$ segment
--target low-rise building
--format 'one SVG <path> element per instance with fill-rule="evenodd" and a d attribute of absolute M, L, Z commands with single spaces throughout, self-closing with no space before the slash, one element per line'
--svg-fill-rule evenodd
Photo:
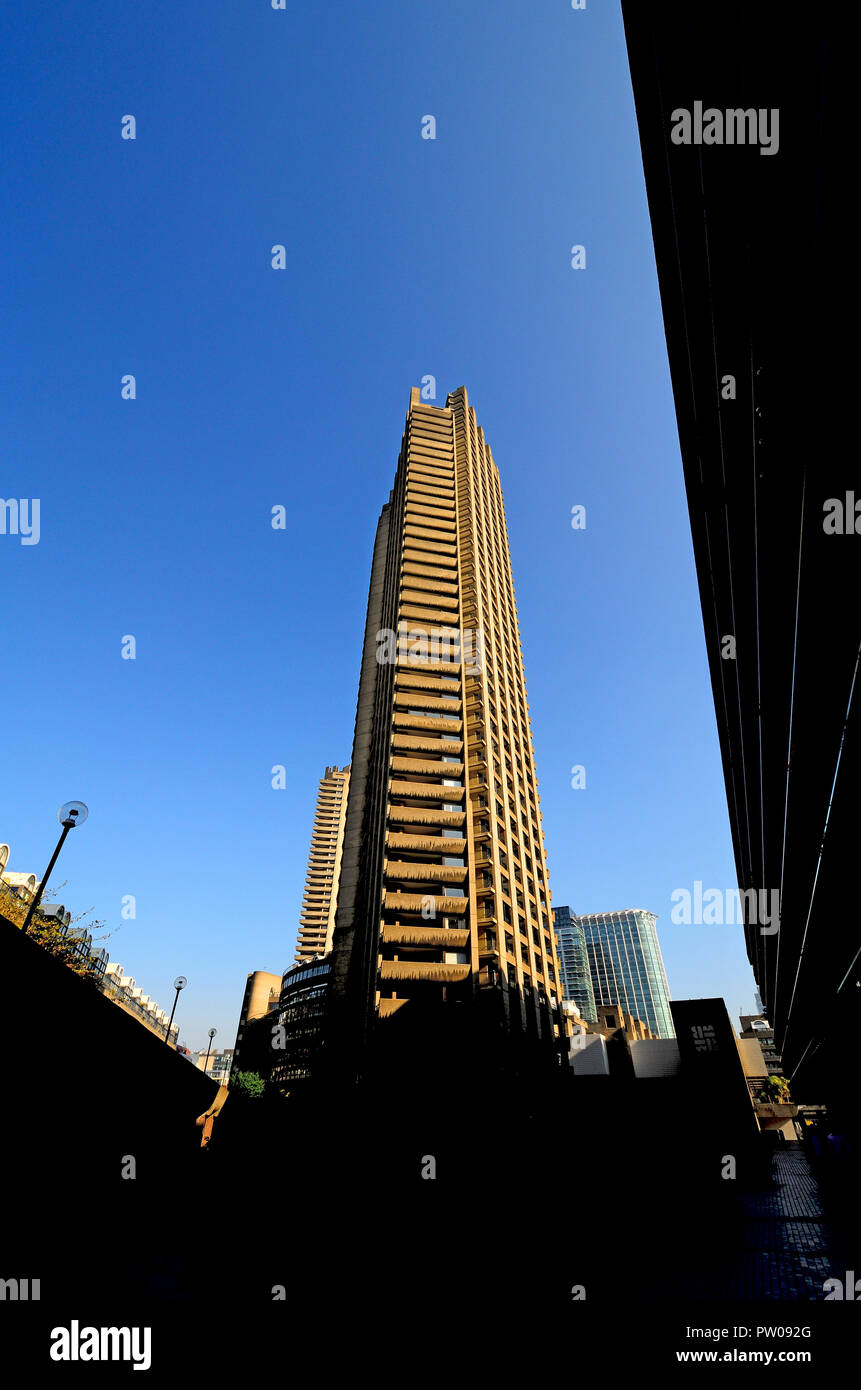
<path fill-rule="evenodd" d="M 302 963 L 287 971 L 283 978 L 277 1018 L 281 1028 L 273 1049 L 272 1079 L 284 1089 L 307 1080 L 311 1075 L 319 1055 L 327 1009 L 331 966 L 331 957 L 323 956 Z"/>
<path fill-rule="evenodd" d="M 271 1013 L 275 1022 L 281 994 L 282 977 L 275 973 L 260 970 L 248 973 L 233 1052 L 233 1068 L 238 1071 L 255 1072 L 266 1080 L 270 1073 L 272 1062 L 272 1033 L 265 1021 Z"/>
<path fill-rule="evenodd" d="M 234 1049 L 229 1048 L 218 1051 L 210 1051 L 208 1058 L 206 1052 L 201 1052 L 198 1056 L 196 1065 L 199 1070 L 204 1071 L 207 1076 L 221 1085 L 227 1085 L 231 1074 L 234 1054 Z"/>
<path fill-rule="evenodd" d="M 776 1046 L 774 1031 L 764 1014 L 740 1016 L 740 1038 L 744 1040 L 753 1039 L 759 1043 L 768 1071 L 768 1075 L 784 1076 L 780 1054 Z"/>

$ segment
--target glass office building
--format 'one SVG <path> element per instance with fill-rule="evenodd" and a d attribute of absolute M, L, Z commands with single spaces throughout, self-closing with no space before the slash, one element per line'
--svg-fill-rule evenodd
<path fill-rule="evenodd" d="M 582 1018 L 590 1022 L 597 1022 L 597 1013 L 584 932 L 577 918 L 566 905 L 554 909 L 554 926 L 565 999 L 575 1003 Z"/>
<path fill-rule="evenodd" d="M 670 1008 L 668 983 L 657 935 L 655 914 L 642 910 L 624 910 L 615 912 L 576 916 L 576 920 L 583 930 L 596 1005 L 617 1004 L 645 1024 L 660 1038 L 675 1037 Z"/>

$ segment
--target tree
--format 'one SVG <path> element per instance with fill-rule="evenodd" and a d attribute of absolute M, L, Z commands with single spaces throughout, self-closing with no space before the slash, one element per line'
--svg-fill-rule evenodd
<path fill-rule="evenodd" d="M 41 903 L 32 916 L 29 932 L 30 937 L 79 976 L 90 977 L 95 973 L 93 960 L 78 948 L 79 938 L 68 936 L 68 930 L 57 917 L 46 916 Z M 23 927 L 31 898 L 17 893 L 5 884 L 0 899 L 0 909 L 5 918 L 19 927 Z M 91 937 L 93 929 L 103 927 L 105 922 L 96 920 L 86 925 Z M 91 908 L 71 920 L 70 926 L 85 919 L 93 909 Z M 51 888 L 54 896 L 67 885 L 63 882 Z"/>
<path fill-rule="evenodd" d="M 790 1103 L 790 1090 L 788 1080 L 783 1076 L 771 1075 L 763 1084 L 757 1096 L 757 1102 L 764 1104 L 785 1104 Z"/>
<path fill-rule="evenodd" d="M 230 1090 L 249 1100 L 261 1098 L 265 1093 L 266 1084 L 263 1078 L 256 1072 L 240 1072 L 230 1074 L 229 1082 Z"/>

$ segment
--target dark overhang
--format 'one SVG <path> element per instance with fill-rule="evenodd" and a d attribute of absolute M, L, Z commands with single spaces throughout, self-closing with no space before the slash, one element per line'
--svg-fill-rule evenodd
<path fill-rule="evenodd" d="M 826 532 L 831 498 L 846 507 L 847 494 L 861 496 L 861 471 L 854 431 L 854 284 L 857 249 L 848 207 L 858 157 L 846 119 L 850 8 L 821 4 L 622 2 L 739 886 L 781 892 L 780 930 L 759 922 L 746 926 L 747 950 L 788 1074 L 815 1079 L 834 1063 L 837 1018 L 842 1036 L 858 1027 L 861 934 L 855 894 L 859 838 L 858 660 L 861 534 Z"/>

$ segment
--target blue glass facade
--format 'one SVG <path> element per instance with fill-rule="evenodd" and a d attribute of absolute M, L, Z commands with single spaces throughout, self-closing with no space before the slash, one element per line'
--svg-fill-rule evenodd
<path fill-rule="evenodd" d="M 597 1022 L 597 1013 L 584 932 L 577 919 L 566 905 L 553 910 L 560 968 L 563 984 L 563 994 L 565 999 L 573 1001 L 578 1007 L 581 1017 L 591 1022 Z"/>
<path fill-rule="evenodd" d="M 595 1004 L 618 1004 L 660 1038 L 675 1037 L 669 1001 L 669 988 L 656 930 L 656 915 L 643 910 L 624 910 L 610 913 L 582 915 L 575 917 L 584 934 Z"/>

